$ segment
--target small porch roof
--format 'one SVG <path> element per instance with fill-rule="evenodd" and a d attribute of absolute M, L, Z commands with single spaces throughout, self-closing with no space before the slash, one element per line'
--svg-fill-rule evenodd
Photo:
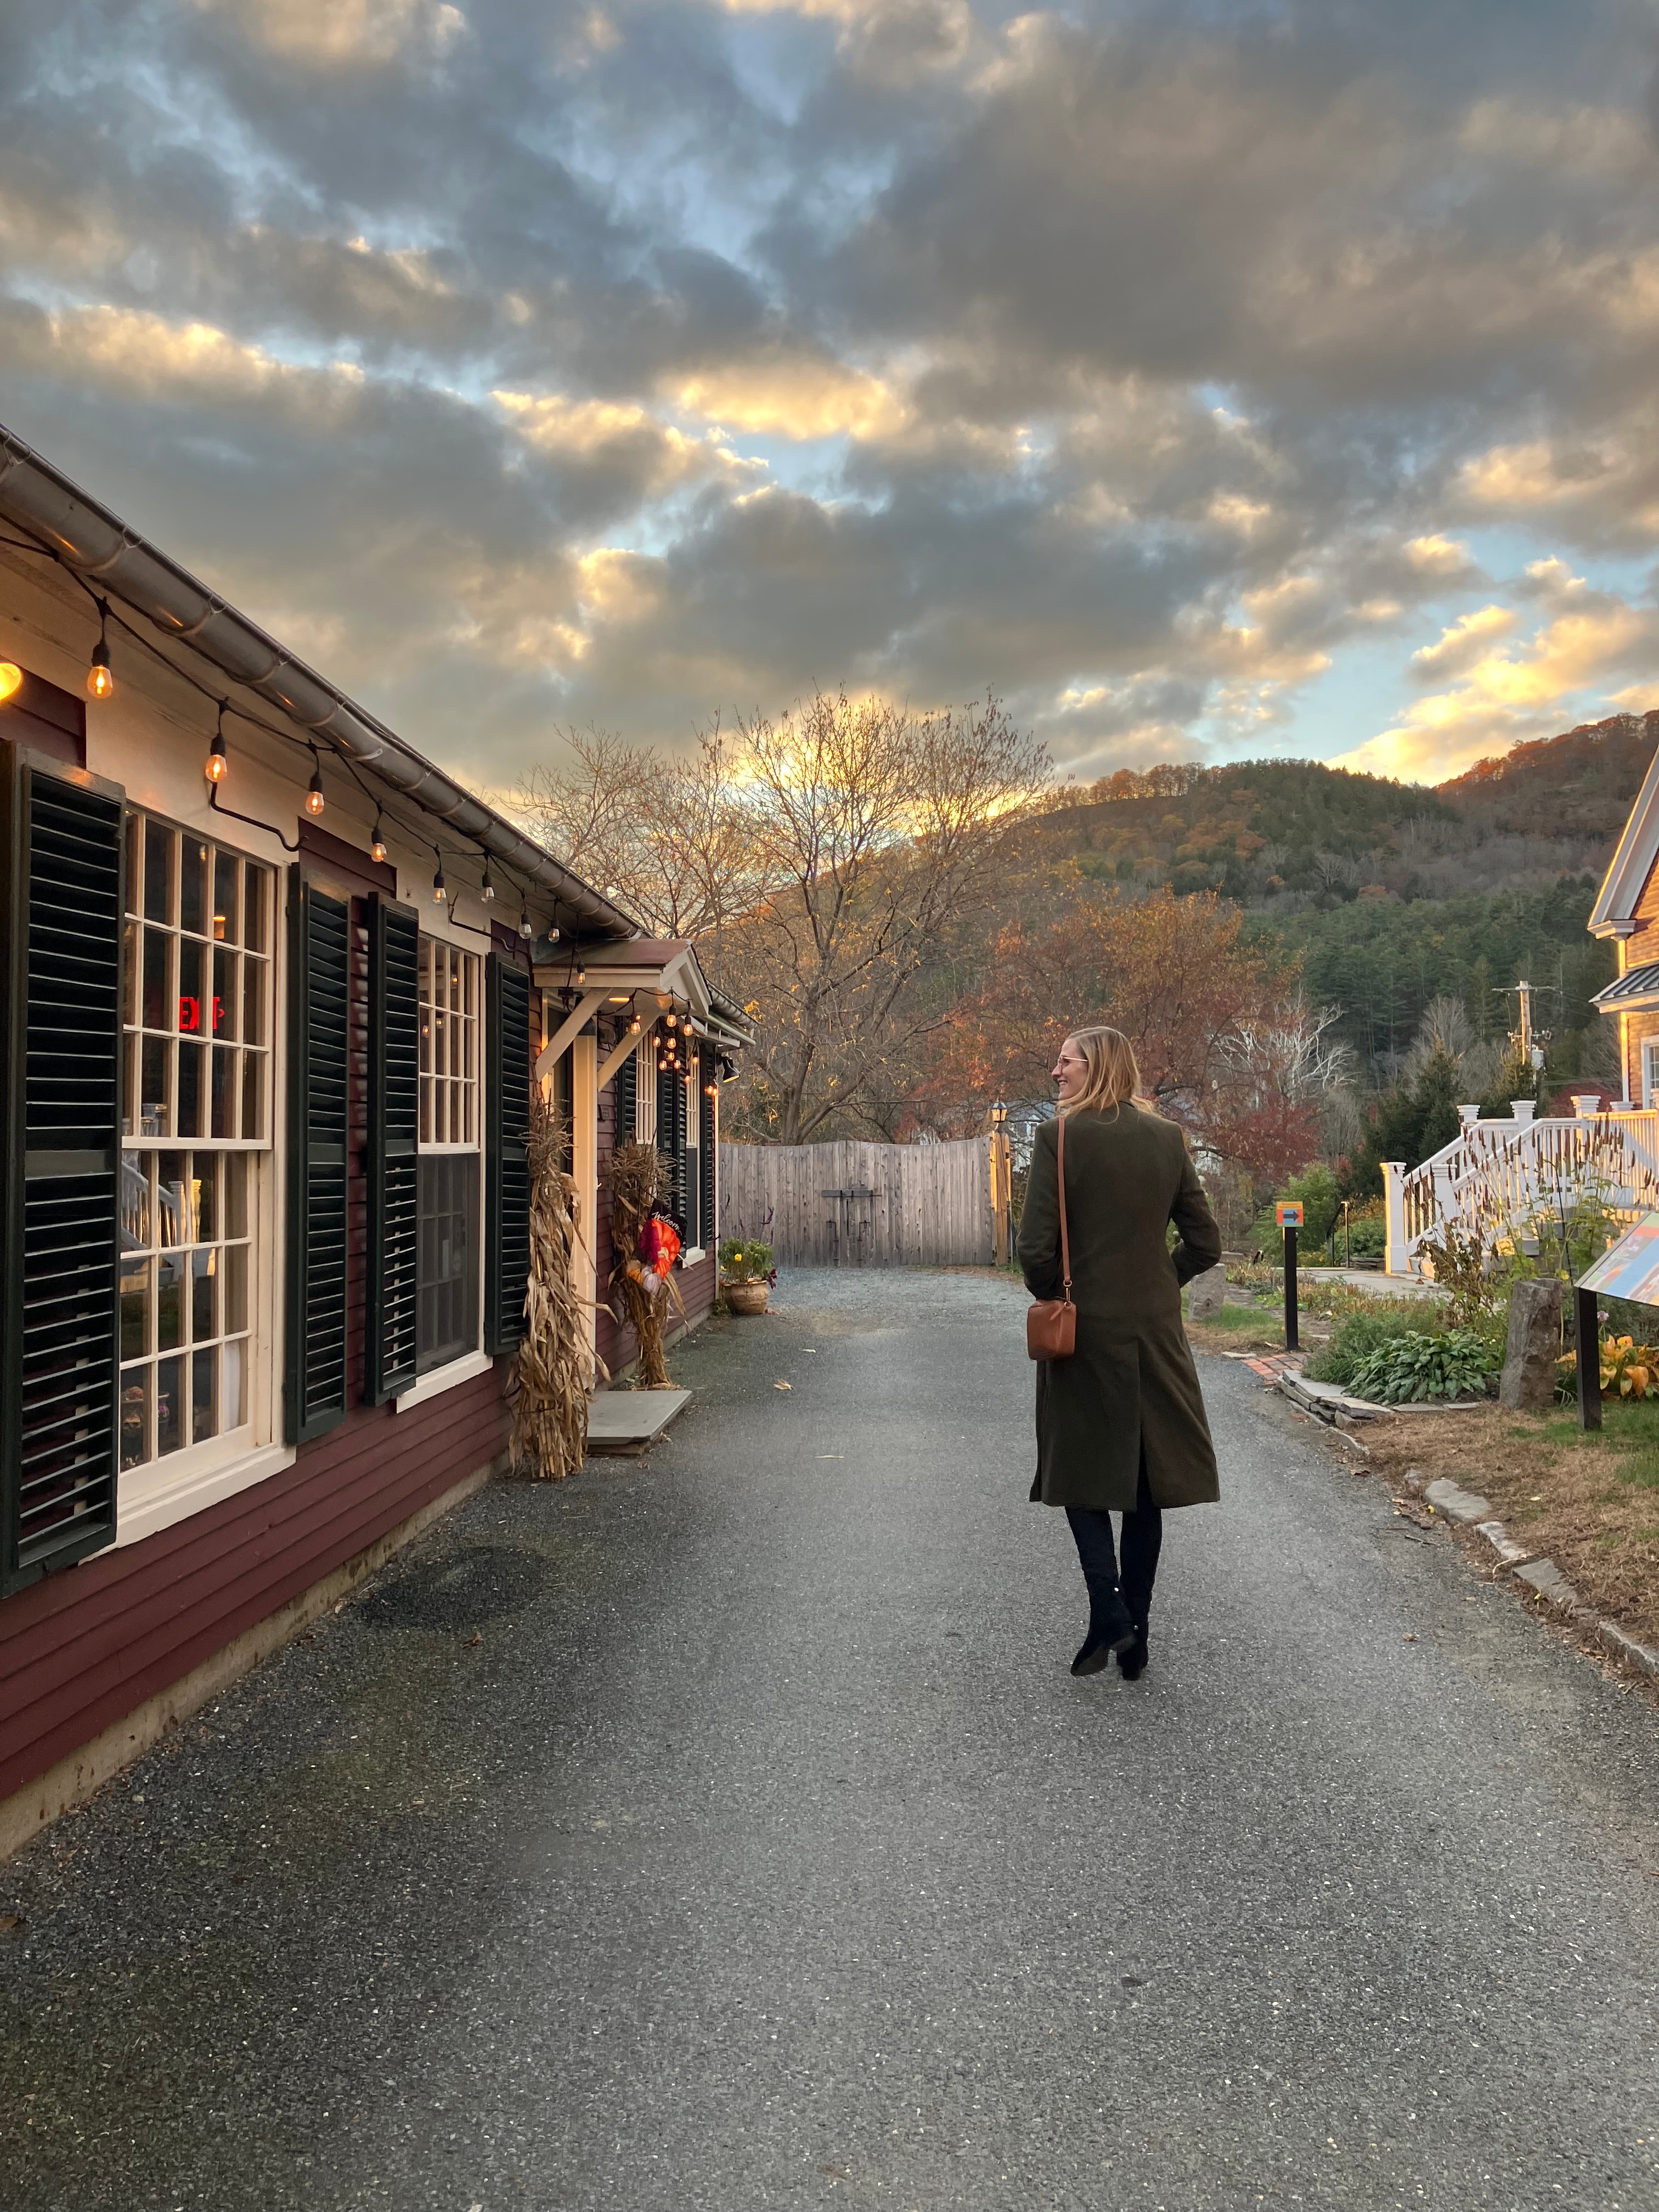
<path fill-rule="evenodd" d="M 1601 1008 L 1630 1011 L 1651 1006 L 1659 1008 L 1659 963 L 1648 963 L 1632 969 L 1593 996 L 1590 1003 Z"/>
<path fill-rule="evenodd" d="M 754 1043 L 754 1029 L 736 1003 L 709 983 L 692 941 L 636 938 L 585 945 L 579 951 L 567 951 L 543 939 L 534 949 L 534 972 L 536 985 L 544 989 L 604 991 L 607 998 L 632 1003 L 637 997 L 665 995 L 718 1045 L 736 1051 Z"/>

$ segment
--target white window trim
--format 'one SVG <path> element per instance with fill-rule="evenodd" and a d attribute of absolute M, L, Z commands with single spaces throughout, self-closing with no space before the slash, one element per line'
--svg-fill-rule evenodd
<path fill-rule="evenodd" d="M 252 1449 L 252 1425 L 242 1428 L 129 1471 L 118 1484 L 116 1549 L 138 1542 L 243 1491 L 292 1465 L 298 1455 L 293 1447 L 277 1443 Z"/>
<path fill-rule="evenodd" d="M 289 1160 L 284 1137 L 288 1031 L 287 888 L 281 849 L 271 862 L 256 840 L 231 846 L 219 820 L 142 795 L 128 782 L 127 808 L 206 839 L 268 868 L 271 877 L 269 1017 L 267 1132 L 263 1140 L 122 1138 L 117 1150 L 134 1153 L 185 1152 L 240 1152 L 248 1161 L 250 1282 L 245 1389 L 248 1419 L 238 1429 L 116 1473 L 116 1549 L 144 1540 L 293 1465 L 297 1449 L 281 1441 L 284 1316 L 280 1289 L 288 1256 L 279 1234 Z"/>
<path fill-rule="evenodd" d="M 447 1391 L 489 1371 L 494 1366 L 494 1356 L 481 1349 L 464 1354 L 427 1373 L 392 1401 L 395 1411 L 402 1413 L 410 1411 Z"/>
<path fill-rule="evenodd" d="M 1641 1044 L 1642 1103 L 1644 1108 L 1650 1109 L 1659 1102 L 1659 1036 L 1643 1037 Z"/>

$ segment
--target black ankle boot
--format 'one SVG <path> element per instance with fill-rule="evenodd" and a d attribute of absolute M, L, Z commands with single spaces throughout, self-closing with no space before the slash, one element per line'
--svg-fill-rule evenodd
<path fill-rule="evenodd" d="M 1120 1656 L 1136 1643 L 1136 1627 L 1120 1591 L 1115 1588 L 1091 1592 L 1091 1615 L 1088 1636 L 1071 1664 L 1073 1676 L 1089 1676 L 1103 1670 L 1113 1656 Z"/>
<path fill-rule="evenodd" d="M 1118 1650 L 1118 1662 L 1121 1674 L 1126 1680 L 1137 1680 L 1146 1669 L 1149 1656 L 1146 1625 L 1139 1622 L 1133 1644 L 1127 1649 Z"/>

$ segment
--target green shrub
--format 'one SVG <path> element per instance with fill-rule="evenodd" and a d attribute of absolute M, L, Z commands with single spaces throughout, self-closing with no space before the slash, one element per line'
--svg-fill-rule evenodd
<path fill-rule="evenodd" d="M 1485 1395 L 1496 1366 L 1492 1345 L 1471 1329 L 1451 1329 L 1432 1334 L 1418 1329 L 1382 1342 L 1357 1364 L 1348 1386 L 1353 1395 L 1384 1405 Z"/>
<path fill-rule="evenodd" d="M 1387 1243 L 1387 1225 L 1384 1220 L 1373 1218 L 1363 1218 L 1350 1223 L 1346 1232 L 1340 1230 L 1333 1232 L 1333 1244 L 1337 1249 L 1351 1253 L 1353 1257 L 1382 1257 L 1385 1255 Z"/>
<path fill-rule="evenodd" d="M 719 1246 L 719 1260 L 721 1273 L 728 1280 L 741 1282 L 773 1279 L 773 1249 L 770 1244 L 758 1239 L 726 1238 Z"/>
<path fill-rule="evenodd" d="M 1355 1368 L 1385 1345 L 1404 1336 L 1439 1332 L 1440 1315 L 1437 1304 L 1420 1298 L 1386 1300 L 1364 1297 L 1364 1303 L 1350 1310 L 1337 1323 L 1331 1341 L 1310 1359 L 1306 1371 L 1316 1379 L 1352 1386 Z"/>

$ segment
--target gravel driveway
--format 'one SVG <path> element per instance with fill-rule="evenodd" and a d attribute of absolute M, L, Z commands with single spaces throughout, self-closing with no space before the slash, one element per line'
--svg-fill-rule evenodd
<path fill-rule="evenodd" d="M 561 1490 L 504 1485 L 477 1495 L 313 1634 L 268 1663 L 111 1790 L 0 1870 L 0 1907 L 27 1923 L 0 1943 L 0 2204 L 38 2208 L 740 2212 L 834 2204 L 935 2212 L 1279 2206 L 1654 2212 L 1659 2185 L 1659 1750 L 1654 1717 L 1342 1468 L 1234 1362 L 1204 1362 L 1225 1500 L 1168 1522 L 1152 1669 L 1140 1684 L 1070 1679 L 1084 1597 L 1062 1517 L 1029 1504 L 1030 1382 L 1015 1286 L 981 1274 L 791 1275 L 770 1318 L 714 1328 L 671 1363 L 698 1395 L 650 1459 L 597 1462 Z"/>

